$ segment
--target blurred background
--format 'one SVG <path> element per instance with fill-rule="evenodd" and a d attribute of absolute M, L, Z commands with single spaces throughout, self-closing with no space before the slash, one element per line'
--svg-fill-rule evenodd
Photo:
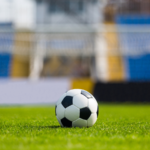
<path fill-rule="evenodd" d="M 73 88 L 77 88 L 84 89 L 94 94 L 98 101 L 107 102 L 123 102 L 127 101 L 138 102 L 150 102 L 150 14 L 150 0 L 0 0 L 0 104 L 16 104 L 55 103 L 58 98 L 66 91 Z"/>

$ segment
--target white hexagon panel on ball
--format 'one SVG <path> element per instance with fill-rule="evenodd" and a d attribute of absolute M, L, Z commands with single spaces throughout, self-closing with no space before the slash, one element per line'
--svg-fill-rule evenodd
<path fill-rule="evenodd" d="M 93 98 L 91 99 L 89 99 L 88 107 L 89 107 L 92 113 L 96 113 L 97 112 L 97 108 L 98 104 L 96 100 Z"/>
<path fill-rule="evenodd" d="M 79 112 L 80 114 L 79 109 L 80 108 L 75 107 L 77 106 L 72 105 L 68 107 L 65 111 L 65 116 L 68 120 L 73 121 L 74 121 L 79 118 Z"/>
<path fill-rule="evenodd" d="M 92 113 L 90 117 L 88 118 L 87 122 L 87 126 L 90 127 L 94 125 L 97 119 L 97 114 L 96 113 Z"/>
<path fill-rule="evenodd" d="M 88 101 L 89 101 L 86 97 L 81 94 L 77 94 L 79 95 L 75 95 L 73 98 L 73 105 L 77 106 L 79 108 L 83 108 L 88 106 Z"/>
<path fill-rule="evenodd" d="M 70 96 L 74 96 L 80 94 L 81 93 L 81 89 L 72 89 L 74 90 L 70 90 L 66 92 L 66 95 Z"/>
<path fill-rule="evenodd" d="M 59 119 L 60 119 L 64 118 L 65 114 L 65 109 L 62 104 L 59 104 L 56 108 L 56 117 L 57 115 Z"/>
<path fill-rule="evenodd" d="M 78 119 L 77 120 L 73 122 L 72 126 L 75 127 L 87 127 L 87 121 L 83 119 L 80 118 Z"/>

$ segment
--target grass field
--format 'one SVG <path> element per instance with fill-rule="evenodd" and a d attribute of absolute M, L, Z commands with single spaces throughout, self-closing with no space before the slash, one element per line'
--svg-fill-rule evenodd
<path fill-rule="evenodd" d="M 0 150 L 12 150 L 10 149 L 19 150 L 35 150 L 72 149 L 81 149 L 116 150 L 150 150 L 150 105 L 116 105 L 112 105 L 100 104 L 99 112 L 99 116 L 98 120 L 94 126 L 90 128 L 61 128 L 58 123 L 55 116 L 54 107 L 49 106 L 35 107 L 23 106 L 25 107 L 0 107 Z"/>

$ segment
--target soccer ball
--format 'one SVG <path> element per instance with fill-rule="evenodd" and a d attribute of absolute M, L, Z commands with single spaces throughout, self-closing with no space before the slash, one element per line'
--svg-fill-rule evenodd
<path fill-rule="evenodd" d="M 99 110 L 98 104 L 95 98 L 88 92 L 84 90 L 78 89 L 72 89 L 74 90 L 70 90 L 62 95 L 63 96 L 57 101 L 55 109 L 56 116 L 59 123 L 62 127 L 90 127 L 94 125 L 97 119 Z"/>

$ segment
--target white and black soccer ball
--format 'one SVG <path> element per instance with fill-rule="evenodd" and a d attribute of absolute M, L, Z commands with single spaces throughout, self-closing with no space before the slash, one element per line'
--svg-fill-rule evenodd
<path fill-rule="evenodd" d="M 70 90 L 62 95 L 58 101 L 57 101 L 55 109 L 56 116 L 58 121 L 62 127 L 90 127 L 94 125 L 97 119 L 99 110 L 98 104 L 95 98 L 88 92 L 84 90 L 78 89 L 72 89 L 74 90 Z"/>

